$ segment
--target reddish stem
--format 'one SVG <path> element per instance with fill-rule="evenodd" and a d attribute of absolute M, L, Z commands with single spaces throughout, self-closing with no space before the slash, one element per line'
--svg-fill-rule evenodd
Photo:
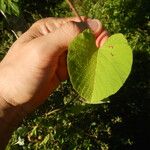
<path fill-rule="evenodd" d="M 73 13 L 74 13 L 77 18 L 78 16 L 78 18 L 82 23 L 83 21 L 81 17 L 77 11 L 73 4 L 70 0 L 66 0 Z"/>

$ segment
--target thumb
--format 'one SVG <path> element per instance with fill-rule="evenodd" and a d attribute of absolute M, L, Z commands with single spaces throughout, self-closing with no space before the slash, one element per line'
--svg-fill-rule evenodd
<path fill-rule="evenodd" d="M 91 26 L 91 23 L 90 26 L 87 24 L 89 24 L 89 20 L 88 22 L 68 22 L 61 26 L 61 28 L 59 28 L 53 32 L 50 33 L 44 36 L 37 38 L 32 41 L 34 45 L 35 48 L 35 46 L 37 47 L 36 49 L 41 51 L 43 54 L 43 52 L 47 55 L 51 56 L 52 57 L 60 56 L 63 52 L 67 50 L 69 43 L 81 32 L 86 28 L 91 27 L 91 31 L 92 29 L 95 35 L 96 34 L 98 30 L 99 26 Z M 36 45 L 35 43 L 36 41 Z"/>
<path fill-rule="evenodd" d="M 87 26 L 85 23 L 77 22 L 67 22 L 59 28 L 52 32 L 44 36 L 39 37 L 32 41 L 35 46 L 37 47 L 36 49 L 41 51 L 47 54 L 48 54 L 53 57 L 56 56 L 60 56 L 63 52 L 67 50 L 69 44 L 74 38 L 75 37 L 81 32 L 88 27 Z M 35 43 L 36 41 L 36 45 Z"/>

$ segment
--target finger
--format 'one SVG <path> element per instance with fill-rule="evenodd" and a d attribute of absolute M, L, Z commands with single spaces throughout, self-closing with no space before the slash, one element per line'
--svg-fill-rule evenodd
<path fill-rule="evenodd" d="M 81 21 L 76 17 L 62 18 L 58 18 L 48 17 L 50 18 L 45 18 L 38 21 L 31 26 L 30 31 L 31 33 L 32 31 L 33 30 L 35 34 L 35 30 L 37 33 L 36 37 L 43 35 L 49 34 L 48 33 L 53 31 L 60 27 L 64 24 L 70 21 L 79 22 Z M 87 18 L 83 16 L 82 16 L 83 21 Z"/>
<path fill-rule="evenodd" d="M 43 24 L 44 24 L 48 31 L 48 32 L 52 32 L 56 30 L 58 28 L 59 28 L 64 24 L 70 21 L 79 22 L 80 22 L 79 18 L 75 17 L 70 17 L 68 18 L 49 18 L 43 19 Z M 87 20 L 85 19 L 87 18 L 83 16 L 81 17 L 83 21 Z"/>
<path fill-rule="evenodd" d="M 61 49 L 62 52 L 67 49 L 69 44 L 74 38 L 75 37 L 81 32 L 89 26 L 95 35 L 101 32 L 102 28 L 102 26 L 100 22 L 98 20 L 94 19 L 92 20 L 88 20 L 88 22 L 67 22 L 60 27 L 62 28 L 59 28 L 53 32 L 50 33 L 44 36 L 37 38 L 36 40 L 38 47 L 37 49 L 44 49 L 45 51 L 48 50 L 48 53 L 51 53 L 58 55 L 58 54 L 53 51 L 59 51 L 60 55 L 61 54 L 59 50 Z M 54 49 L 52 50 L 49 52 L 49 49 Z"/>
<path fill-rule="evenodd" d="M 30 47 L 33 47 L 43 55 L 46 55 L 52 57 L 59 57 L 63 52 L 67 50 L 69 44 L 74 38 L 75 37 L 87 27 L 88 26 L 84 24 L 86 23 L 69 22 L 65 24 L 60 28 L 59 28 L 53 32 L 50 33 L 44 36 L 42 36 L 33 40 L 29 43 L 28 42 L 29 49 L 31 49 Z"/>
<path fill-rule="evenodd" d="M 40 20 L 36 22 L 18 39 L 19 43 L 23 43 L 23 44 L 27 43 L 33 39 L 34 39 L 41 36 L 46 35 L 51 32 L 56 30 L 56 29 L 60 27 L 64 24 L 70 21 L 79 22 L 81 21 L 76 17 L 60 18 L 48 17 L 50 18 L 45 18 Z M 87 18 L 83 16 L 81 17 L 84 22 Z"/>
<path fill-rule="evenodd" d="M 66 59 L 67 61 L 67 52 L 64 52 L 64 53 L 60 55 L 58 64 L 56 72 L 57 76 L 59 80 L 59 81 L 63 81 L 67 79 L 68 77 L 67 64 Z"/>
<path fill-rule="evenodd" d="M 75 17 L 72 17 L 68 18 L 62 18 L 56 19 L 50 18 L 44 19 L 45 23 L 46 26 L 49 31 L 50 32 L 54 31 L 58 28 L 59 28 L 64 24 L 70 21 L 79 22 L 80 22 L 79 18 Z M 87 28 L 88 27 L 92 30 L 94 35 L 96 36 L 94 37 L 98 37 L 101 33 L 103 31 L 103 27 L 101 22 L 97 19 L 93 19 L 87 18 L 83 16 L 81 17 L 84 23 L 85 22 L 87 24 Z"/>
<path fill-rule="evenodd" d="M 98 47 L 102 47 L 105 42 L 108 38 L 109 36 L 107 35 L 109 35 L 107 31 L 105 30 L 103 30 L 101 34 L 97 37 L 96 42 L 96 46 Z"/>
<path fill-rule="evenodd" d="M 101 33 L 103 29 L 102 23 L 97 19 L 92 19 L 88 18 L 86 21 L 86 22 L 88 26 L 93 32 L 93 34 L 96 36 L 94 37 L 98 37 Z"/>
<path fill-rule="evenodd" d="M 50 32 L 54 31 L 58 28 L 59 28 L 64 24 L 71 21 L 78 22 L 80 22 L 80 19 L 77 17 L 61 18 L 55 18 L 52 17 L 48 18 L 42 19 L 38 21 L 30 28 L 34 30 L 34 33 L 36 29 L 37 31 L 38 29 L 39 35 L 45 35 L 49 33 Z M 93 30 L 94 33 L 96 37 L 101 33 L 103 29 L 102 24 L 98 19 L 93 19 L 87 18 L 83 16 L 81 17 L 83 21 L 83 22 L 87 23 L 88 27 Z M 37 35 L 38 37 L 38 34 Z"/>

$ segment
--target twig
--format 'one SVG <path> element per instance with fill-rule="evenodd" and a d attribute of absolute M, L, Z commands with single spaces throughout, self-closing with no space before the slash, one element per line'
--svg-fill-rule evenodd
<path fill-rule="evenodd" d="M 66 1 L 74 14 L 75 14 L 76 18 L 77 16 L 78 18 L 82 23 L 83 21 L 81 17 L 77 11 L 73 4 L 70 0 L 66 0 Z"/>
<path fill-rule="evenodd" d="M 59 108 L 54 110 L 53 110 L 45 114 L 47 116 L 49 116 L 56 113 L 57 112 L 61 111 L 63 108 Z"/>
<path fill-rule="evenodd" d="M 73 98 L 71 98 L 73 99 L 61 108 L 55 109 L 43 115 L 49 116 L 56 113 L 57 112 L 59 112 L 65 110 L 74 100 L 74 99 L 78 97 L 78 95 L 76 96 Z"/>

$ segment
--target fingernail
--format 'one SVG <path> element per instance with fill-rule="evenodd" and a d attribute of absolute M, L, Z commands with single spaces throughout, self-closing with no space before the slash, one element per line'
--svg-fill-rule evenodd
<path fill-rule="evenodd" d="M 87 19 L 87 23 L 89 27 L 92 31 L 97 32 L 101 27 L 102 29 L 102 25 L 100 21 L 96 19 Z"/>

